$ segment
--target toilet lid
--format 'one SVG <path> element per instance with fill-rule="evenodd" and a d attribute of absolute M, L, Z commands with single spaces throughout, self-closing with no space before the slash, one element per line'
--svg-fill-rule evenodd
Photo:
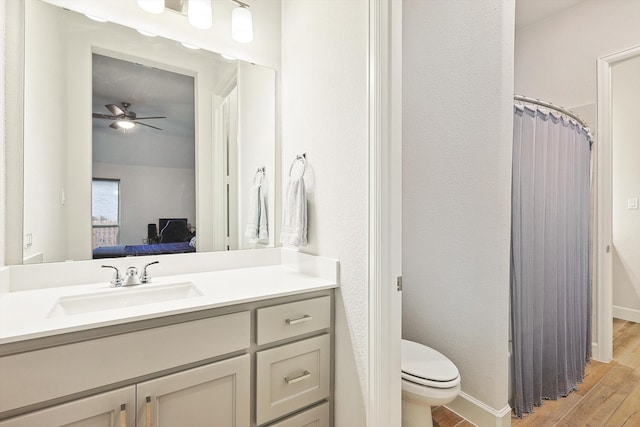
<path fill-rule="evenodd" d="M 401 360 L 402 378 L 414 382 L 432 387 L 447 388 L 456 386 L 460 381 L 458 368 L 449 359 L 437 351 L 424 345 L 403 339 L 401 350 Z"/>

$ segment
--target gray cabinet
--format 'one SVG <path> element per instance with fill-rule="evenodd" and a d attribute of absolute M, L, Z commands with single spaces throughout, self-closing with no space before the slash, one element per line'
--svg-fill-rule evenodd
<path fill-rule="evenodd" d="M 103 330 L 96 337 L 93 330 L 60 342 L 43 341 L 45 345 L 0 354 L 0 427 L 173 427 L 177 426 L 238 427 L 274 426 L 281 427 L 331 427 L 333 306 L 333 290 L 322 291 L 258 301 L 155 320 Z"/>
<path fill-rule="evenodd" d="M 0 422 L 0 427 L 135 427 L 186 426 L 250 427 L 250 356 L 246 354 L 241 356 L 180 372 L 130 386 L 65 403 Z"/>
<path fill-rule="evenodd" d="M 274 424 L 270 424 L 269 427 L 330 427 L 330 413 L 329 402 L 324 403 L 306 410 Z"/>
<path fill-rule="evenodd" d="M 246 427 L 250 426 L 250 355 L 245 355 L 148 381 L 137 385 L 137 427 L 179 426 Z"/>
<path fill-rule="evenodd" d="M 330 423 L 329 399 L 331 394 L 331 336 L 330 332 L 331 324 L 331 296 L 321 296 L 257 309 L 257 329 L 256 340 L 259 347 L 256 353 L 256 425 L 262 425 L 287 417 L 273 425 L 292 426 L 308 426 L 328 427 Z M 322 401 L 326 402 L 323 411 L 315 409 L 304 416 L 296 413 Z M 267 346 L 282 343 L 275 347 Z"/>
<path fill-rule="evenodd" d="M 135 386 L 129 386 L 123 388 L 80 399 L 6 420 L 0 422 L 0 427 L 63 427 L 135 427 Z"/>

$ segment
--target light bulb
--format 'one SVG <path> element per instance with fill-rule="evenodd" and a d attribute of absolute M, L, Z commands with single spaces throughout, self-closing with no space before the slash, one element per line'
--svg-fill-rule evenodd
<path fill-rule="evenodd" d="M 137 0 L 138 5 L 144 10 L 150 13 L 157 14 L 163 13 L 165 7 L 164 0 Z"/>
<path fill-rule="evenodd" d="M 138 29 L 136 29 L 136 31 L 145 36 L 150 37 L 157 37 L 157 35 L 153 33 L 144 30 Z"/>
<path fill-rule="evenodd" d="M 127 120 L 120 120 L 116 122 L 117 126 L 121 128 L 126 130 L 135 127 L 135 123 L 131 121 Z"/>
<path fill-rule="evenodd" d="M 194 50 L 198 50 L 200 49 L 199 47 L 192 44 L 191 44 L 184 42 L 180 42 L 183 47 Z"/>
<path fill-rule="evenodd" d="M 211 0 L 189 0 L 188 5 L 188 20 L 191 25 L 197 28 L 202 29 L 207 29 L 211 28 L 212 24 L 212 13 Z"/>
<path fill-rule="evenodd" d="M 253 32 L 252 15 L 248 8 L 244 7 L 238 7 L 232 10 L 232 36 L 233 40 L 239 43 L 250 43 L 253 39 Z"/>
<path fill-rule="evenodd" d="M 104 23 L 108 22 L 109 21 L 105 19 L 94 15 L 86 14 L 85 15 L 86 17 L 92 20 L 97 22 Z"/>

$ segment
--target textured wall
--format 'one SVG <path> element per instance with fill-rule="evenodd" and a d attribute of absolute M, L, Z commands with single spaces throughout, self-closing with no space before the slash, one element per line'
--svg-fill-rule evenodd
<path fill-rule="evenodd" d="M 6 264 L 5 259 L 5 249 L 6 233 L 5 235 L 6 217 L 6 189 L 5 144 L 5 96 L 0 104 L 0 163 L 1 167 L 0 180 L 0 268 Z M 0 52 L 2 52 L 0 59 L 0 93 L 5 93 L 5 21 L 6 17 L 4 0 L 0 5 Z"/>
<path fill-rule="evenodd" d="M 305 177 L 309 194 L 309 245 L 301 251 L 340 259 L 341 286 L 337 294 L 336 315 L 335 426 L 365 426 L 364 396 L 367 390 L 368 312 L 367 246 L 368 242 L 368 114 L 367 79 L 368 1 L 282 0 L 282 173 L 285 186 L 290 164 L 296 154 L 307 152 L 308 165 Z"/>
<path fill-rule="evenodd" d="M 404 337 L 429 345 L 449 357 L 461 371 L 462 391 L 497 411 L 505 410 L 508 397 L 508 359 L 511 147 L 512 143 L 513 43 L 514 3 L 497 0 L 433 1 L 405 0 L 403 6 L 403 331 Z"/>
<path fill-rule="evenodd" d="M 515 92 L 521 94 L 542 99 L 571 108 L 579 106 L 595 104 L 597 94 L 596 59 L 640 44 L 640 27 L 637 23 L 637 18 L 640 14 L 640 2 L 625 0 L 585 0 L 558 14 L 519 29 L 516 33 L 515 58 Z"/>

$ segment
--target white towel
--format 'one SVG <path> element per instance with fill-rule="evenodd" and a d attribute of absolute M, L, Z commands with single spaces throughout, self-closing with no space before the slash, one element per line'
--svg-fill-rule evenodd
<path fill-rule="evenodd" d="M 280 239 L 281 243 L 299 247 L 307 245 L 307 204 L 304 179 L 301 177 L 290 178 L 288 184 L 285 196 L 283 211 L 283 216 Z"/>
<path fill-rule="evenodd" d="M 252 186 L 249 191 L 249 195 L 248 218 L 245 232 L 245 236 L 253 243 L 263 239 L 268 239 L 268 227 L 266 206 L 264 193 L 261 182 Z"/>

